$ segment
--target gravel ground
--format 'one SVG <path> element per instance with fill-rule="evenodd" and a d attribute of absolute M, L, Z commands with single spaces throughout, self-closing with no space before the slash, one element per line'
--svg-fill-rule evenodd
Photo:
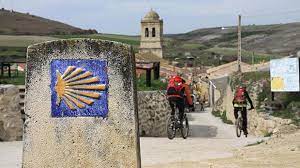
<path fill-rule="evenodd" d="M 211 159 L 221 159 L 234 157 L 234 151 L 248 144 L 251 144 L 261 140 L 263 138 L 252 137 L 244 138 L 246 137 L 237 138 L 235 135 L 235 130 L 233 125 L 223 124 L 221 120 L 212 116 L 210 112 L 212 110 L 208 108 L 205 112 L 189 113 L 188 115 L 190 123 L 190 136 L 186 139 L 184 139 L 179 136 L 172 140 L 165 138 L 141 138 L 141 144 L 142 166 L 144 168 L 177 168 L 183 167 L 190 168 L 202 166 L 205 167 L 211 164 Z M 21 168 L 22 152 L 22 142 L 0 142 L 0 168 Z"/>
<path fill-rule="evenodd" d="M 221 120 L 211 115 L 211 109 L 208 109 L 204 112 L 190 113 L 188 114 L 191 130 L 191 135 L 186 139 L 181 138 L 179 134 L 174 140 L 170 140 L 167 138 L 141 138 L 142 167 L 149 168 L 174 167 L 189 167 L 205 165 L 210 165 L 206 160 L 220 158 L 234 157 L 234 151 L 248 144 L 256 143 L 258 141 L 262 140 L 263 138 L 249 136 L 248 138 L 243 137 L 237 138 L 235 134 L 235 126 L 224 124 Z"/>

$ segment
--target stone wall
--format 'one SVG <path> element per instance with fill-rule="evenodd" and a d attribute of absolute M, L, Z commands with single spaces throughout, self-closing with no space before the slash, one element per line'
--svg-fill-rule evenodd
<path fill-rule="evenodd" d="M 21 118 L 20 107 L 19 103 L 20 103 L 19 91 L 18 87 L 17 87 L 13 85 L 0 85 L 0 141 L 9 141 L 22 140 L 22 138 L 23 122 Z"/>
<path fill-rule="evenodd" d="M 139 130 L 140 136 L 162 137 L 167 135 L 166 134 L 166 123 L 167 119 L 170 114 L 171 110 L 168 102 L 163 92 L 157 91 L 141 91 L 139 92 L 138 93 L 138 102 L 139 124 Z"/>

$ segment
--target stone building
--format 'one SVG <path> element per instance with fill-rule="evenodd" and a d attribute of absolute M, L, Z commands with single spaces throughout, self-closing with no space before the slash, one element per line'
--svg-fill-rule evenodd
<path fill-rule="evenodd" d="M 151 53 L 161 58 L 163 58 L 163 49 L 162 45 L 163 39 L 163 21 L 156 12 L 151 9 L 145 16 L 142 20 L 141 23 L 141 40 L 139 52 L 142 54 L 145 53 Z"/>

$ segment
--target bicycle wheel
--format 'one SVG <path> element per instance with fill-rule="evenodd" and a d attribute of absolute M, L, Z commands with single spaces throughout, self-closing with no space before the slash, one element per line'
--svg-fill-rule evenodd
<path fill-rule="evenodd" d="M 176 127 L 175 120 L 174 116 L 170 116 L 168 119 L 166 128 L 167 130 L 167 135 L 169 139 L 173 139 L 176 135 Z"/>
<path fill-rule="evenodd" d="M 239 117 L 236 122 L 236 133 L 237 137 L 240 137 L 242 132 L 242 121 L 240 117 Z"/>
<path fill-rule="evenodd" d="M 181 122 L 181 134 L 184 139 L 186 139 L 188 137 L 189 133 L 189 126 L 188 119 L 185 114 L 184 117 L 182 121 Z"/>

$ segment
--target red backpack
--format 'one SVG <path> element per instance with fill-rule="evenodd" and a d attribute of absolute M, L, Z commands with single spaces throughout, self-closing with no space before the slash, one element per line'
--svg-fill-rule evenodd
<path fill-rule="evenodd" d="M 182 90 L 183 92 L 183 81 L 181 77 L 175 76 L 173 77 L 169 80 L 169 82 L 167 88 L 167 95 L 177 95 L 181 96 L 183 95 Z"/>
<path fill-rule="evenodd" d="M 246 103 L 246 96 L 245 95 L 246 89 L 242 87 L 239 87 L 236 91 L 235 93 L 234 102 L 237 103 L 241 104 Z"/>

